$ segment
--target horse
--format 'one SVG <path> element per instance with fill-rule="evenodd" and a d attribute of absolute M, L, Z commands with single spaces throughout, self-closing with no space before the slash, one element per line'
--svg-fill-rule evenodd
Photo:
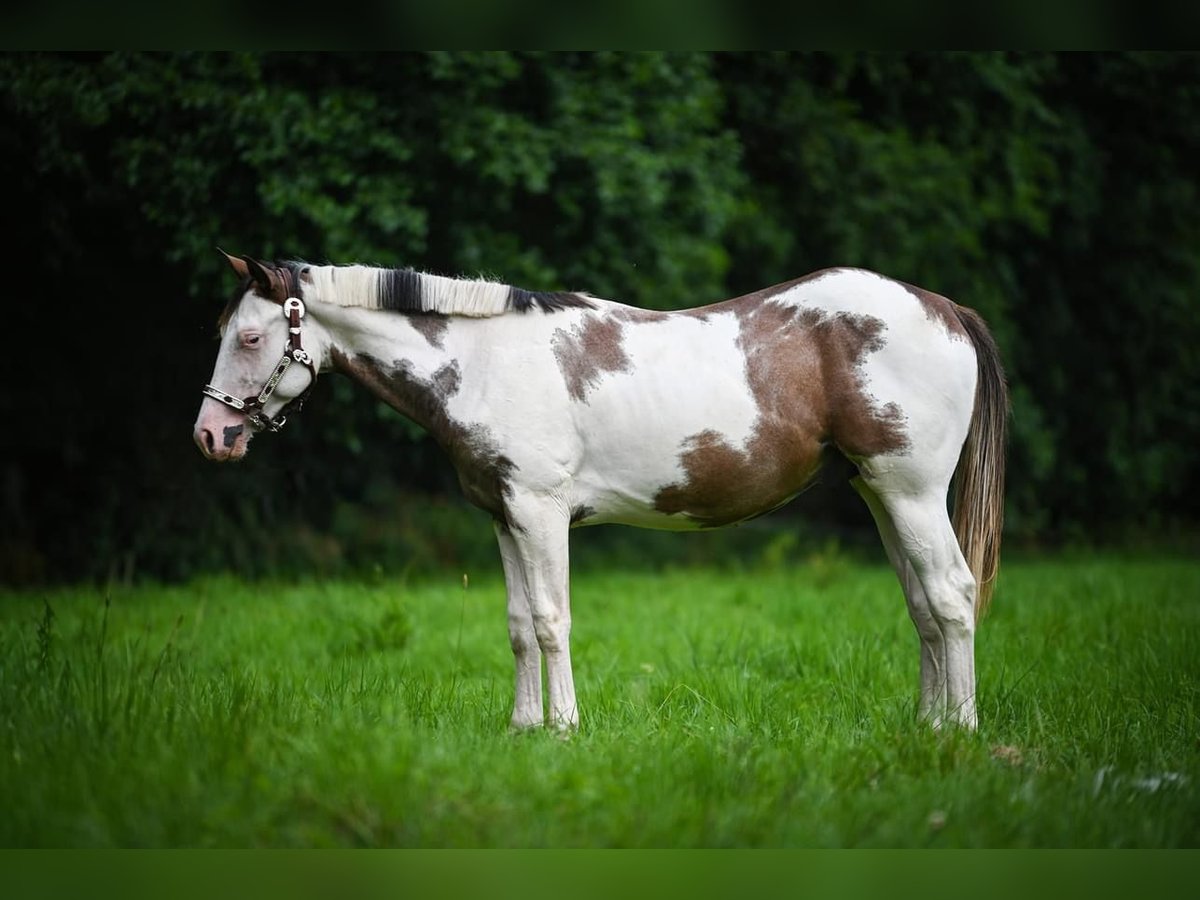
<path fill-rule="evenodd" d="M 998 567 L 1002 523 L 1008 395 L 997 345 L 979 314 L 940 295 L 860 268 L 832 268 L 719 303 L 671 312 L 643 309 L 576 292 L 526 290 L 497 282 L 358 265 L 314 265 L 292 260 L 270 262 L 225 254 L 240 283 L 219 319 L 220 349 L 194 428 L 194 441 L 210 461 L 241 460 L 254 433 L 278 430 L 324 371 L 342 373 L 431 433 L 453 462 L 466 498 L 492 516 L 506 583 L 509 638 L 515 662 L 514 730 L 544 725 L 569 732 L 580 722 L 570 655 L 568 530 L 604 522 L 682 531 L 732 525 L 771 511 L 802 492 L 832 453 L 853 463 L 852 485 L 865 501 L 902 589 L 920 643 L 919 719 L 976 729 L 974 637 L 978 619 L 987 609 Z M 548 715 L 543 710 L 542 661 L 548 684 Z M 954 483 L 953 521 L 946 501 Z"/>

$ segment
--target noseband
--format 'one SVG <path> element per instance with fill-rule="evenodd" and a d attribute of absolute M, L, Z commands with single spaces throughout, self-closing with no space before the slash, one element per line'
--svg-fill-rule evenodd
<path fill-rule="evenodd" d="M 262 390 L 255 396 L 239 399 L 210 384 L 204 387 L 202 393 L 246 414 L 253 427 L 277 433 L 287 421 L 286 413 L 299 412 L 315 382 L 317 375 L 309 353 L 302 348 L 301 321 L 305 314 L 305 306 L 299 298 L 291 297 L 283 303 L 282 310 L 289 323 L 289 337 L 283 354 Z M 270 418 L 266 416 L 264 407 L 293 361 L 300 363 L 307 367 L 311 376 L 309 385 L 301 394 L 285 405 L 277 416 Z"/>

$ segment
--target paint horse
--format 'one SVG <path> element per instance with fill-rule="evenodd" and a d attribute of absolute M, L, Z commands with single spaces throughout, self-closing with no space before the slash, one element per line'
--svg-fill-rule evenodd
<path fill-rule="evenodd" d="M 739 523 L 784 504 L 810 482 L 829 452 L 840 452 L 858 468 L 852 484 L 869 506 L 920 639 L 920 715 L 934 724 L 976 725 L 974 639 L 977 618 L 986 609 L 998 563 L 1002 518 L 1007 391 L 996 345 L 978 314 L 936 294 L 861 269 L 831 269 L 710 306 L 672 312 L 649 311 L 579 293 L 535 292 L 481 280 L 459 280 L 403 269 L 275 263 L 227 256 L 242 284 L 220 318 L 220 352 L 193 431 L 202 454 L 213 460 L 240 460 L 255 432 L 275 429 L 322 371 L 340 372 L 428 430 L 452 459 L 467 499 L 492 515 L 506 580 L 509 634 L 516 667 L 513 728 L 543 725 L 542 659 L 550 700 L 546 725 L 567 729 L 579 723 L 569 644 L 568 530 L 602 522 L 687 531 Z M 956 487 L 953 524 L 945 502 L 953 479 Z"/>

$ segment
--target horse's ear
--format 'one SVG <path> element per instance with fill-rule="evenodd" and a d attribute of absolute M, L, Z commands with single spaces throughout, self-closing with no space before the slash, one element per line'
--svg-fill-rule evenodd
<path fill-rule="evenodd" d="M 286 292 L 283 280 L 275 269 L 249 257 L 240 257 L 246 265 L 250 276 L 265 297 L 282 304 L 286 298 Z"/>
<path fill-rule="evenodd" d="M 247 268 L 249 275 L 256 284 L 269 291 L 271 284 L 270 276 L 264 266 L 256 260 L 247 256 L 239 258 Z"/>
<path fill-rule="evenodd" d="M 242 259 L 229 254 L 219 247 L 215 248 L 222 254 L 231 266 L 239 278 L 248 278 L 250 275 L 246 262 Z"/>

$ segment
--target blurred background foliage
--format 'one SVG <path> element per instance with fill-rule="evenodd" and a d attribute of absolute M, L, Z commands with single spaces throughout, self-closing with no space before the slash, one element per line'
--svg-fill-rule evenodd
<path fill-rule="evenodd" d="M 221 569 L 252 575 L 414 572 L 495 564 L 487 518 L 464 505 L 448 462 L 421 431 L 340 379 L 323 378 L 309 407 L 280 436 L 260 438 L 242 466 L 206 465 L 191 443 L 191 427 L 216 351 L 214 319 L 233 282 L 213 247 L 258 256 L 413 267 L 446 274 L 486 274 L 531 289 L 573 288 L 655 309 L 697 306 L 833 265 L 865 266 L 939 292 L 982 312 L 998 336 L 1013 388 L 1009 538 L 1026 545 L 1178 538 L 1195 532 L 1200 400 L 1200 57 L 1195 54 L 561 53 L 0 54 L 0 160 L 5 174 L 10 266 L 6 296 L 0 580 L 179 578 Z M 623 565 L 644 552 L 683 560 L 782 552 L 780 540 L 744 531 L 677 539 L 602 528 L 592 561 Z M 871 523 L 851 492 L 827 489 L 777 515 L 766 527 L 782 533 L 866 535 Z"/>

